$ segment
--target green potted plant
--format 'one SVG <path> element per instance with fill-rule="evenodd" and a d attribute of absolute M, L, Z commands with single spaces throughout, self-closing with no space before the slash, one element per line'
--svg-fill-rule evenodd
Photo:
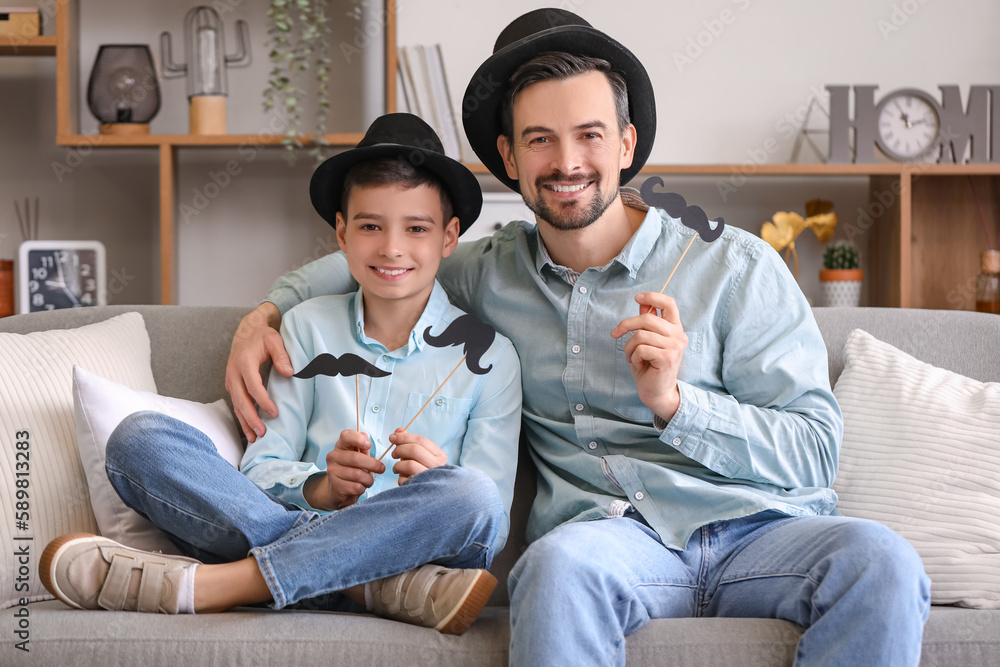
<path fill-rule="evenodd" d="M 853 242 L 841 240 L 827 247 L 824 256 L 824 268 L 820 270 L 820 279 L 825 306 L 858 306 L 860 302 L 863 271 L 859 266 L 859 253 Z"/>

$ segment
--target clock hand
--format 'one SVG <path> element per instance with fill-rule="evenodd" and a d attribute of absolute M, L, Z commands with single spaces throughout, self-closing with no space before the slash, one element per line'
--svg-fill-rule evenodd
<path fill-rule="evenodd" d="M 67 294 L 74 304 L 79 305 L 79 301 L 73 293 L 73 292 L 69 290 L 67 286 L 63 286 L 62 289 Z"/>

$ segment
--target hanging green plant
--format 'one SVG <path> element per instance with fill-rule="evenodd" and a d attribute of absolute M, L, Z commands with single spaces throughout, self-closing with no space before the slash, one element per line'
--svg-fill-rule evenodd
<path fill-rule="evenodd" d="M 263 92 L 263 104 L 265 112 L 277 111 L 283 114 L 286 123 L 282 142 L 287 151 L 290 161 L 294 161 L 294 149 L 309 146 L 318 161 L 324 158 L 324 147 L 329 145 L 325 138 L 330 108 L 328 88 L 331 63 L 328 38 L 330 30 L 326 4 L 328 0 L 271 0 L 268 12 L 268 32 L 269 58 L 272 64 L 267 86 Z M 302 109 L 308 97 L 308 79 L 310 71 L 316 82 L 316 126 L 308 130 L 302 127 Z M 347 15 L 356 21 L 366 0 L 351 0 Z M 306 134 L 315 134 L 316 138 L 308 143 L 303 139 Z"/>

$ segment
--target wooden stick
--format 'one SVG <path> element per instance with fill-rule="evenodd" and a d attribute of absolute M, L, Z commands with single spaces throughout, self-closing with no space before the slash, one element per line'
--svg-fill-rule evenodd
<path fill-rule="evenodd" d="M 442 382 L 413 417 L 407 425 L 403 428 L 404 432 L 408 429 L 420 414 L 429 404 L 434 397 L 443 387 L 466 360 L 467 355 L 465 355 L 456 366 Z M 394 444 L 385 450 L 378 460 L 381 461 L 384 456 L 393 448 Z"/>
<path fill-rule="evenodd" d="M 699 236 L 696 232 L 692 237 L 687 246 L 675 265 L 664 284 L 659 293 L 662 294 L 666 288 L 680 264 L 696 238 Z M 652 313 L 654 309 L 651 305 L 646 314 Z"/>
<path fill-rule="evenodd" d="M 359 376 L 355 374 L 356 386 L 356 430 L 360 432 L 360 413 L 359 390 Z"/>

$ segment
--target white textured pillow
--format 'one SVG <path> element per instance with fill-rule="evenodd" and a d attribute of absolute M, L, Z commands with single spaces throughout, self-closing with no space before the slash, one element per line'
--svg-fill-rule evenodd
<path fill-rule="evenodd" d="M 63 533 L 78 531 L 96 532 L 97 528 L 76 444 L 72 389 L 72 366 L 76 364 L 137 389 L 156 391 L 150 365 L 150 342 L 140 314 L 127 313 L 105 321 L 69 330 L 54 330 L 24 334 L 0 333 L 0 490 L 0 541 L 0 609 L 26 601 L 52 599 L 37 577 L 38 561 L 47 542 Z"/>
<path fill-rule="evenodd" d="M 149 410 L 166 414 L 201 430 L 212 440 L 220 454 L 236 468 L 239 464 L 243 451 L 234 418 L 223 399 L 207 404 L 158 395 L 154 392 L 135 390 L 77 366 L 73 368 L 74 382 L 74 399 L 78 446 L 90 493 L 92 508 L 101 534 L 129 546 L 150 551 L 161 550 L 166 553 L 180 553 L 168 537 L 153 524 L 126 506 L 117 494 L 108 479 L 105 468 L 107 442 L 112 432 L 124 418 L 135 412 Z"/>
<path fill-rule="evenodd" d="M 844 413 L 845 430 L 839 472 L 835 485 L 843 515 L 877 520 L 904 536 L 916 548 L 932 581 L 932 603 L 1000 610 L 1000 383 L 983 383 L 920 361 L 860 330 L 853 330 L 845 343 L 845 368 L 833 389 Z"/>

